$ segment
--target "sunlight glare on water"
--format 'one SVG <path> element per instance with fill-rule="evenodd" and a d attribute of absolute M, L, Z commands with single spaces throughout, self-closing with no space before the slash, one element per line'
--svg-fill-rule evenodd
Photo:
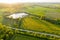
<path fill-rule="evenodd" d="M 29 14 L 23 13 L 16 13 L 18 14 L 13 14 L 7 17 L 15 19 L 18 18 L 22 18 L 28 15 Z"/>

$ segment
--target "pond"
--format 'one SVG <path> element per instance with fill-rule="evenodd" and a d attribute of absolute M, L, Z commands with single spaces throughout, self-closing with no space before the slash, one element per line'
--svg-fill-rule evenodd
<path fill-rule="evenodd" d="M 16 19 L 18 18 L 22 18 L 28 15 L 27 13 L 15 13 L 17 14 L 13 14 L 6 17 Z"/>

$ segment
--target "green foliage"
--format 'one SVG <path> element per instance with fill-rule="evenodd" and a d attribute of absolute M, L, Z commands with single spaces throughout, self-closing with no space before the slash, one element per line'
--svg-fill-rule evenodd
<path fill-rule="evenodd" d="M 30 33 L 27 31 L 27 32 L 25 32 L 20 30 L 19 32 L 17 29 L 13 30 L 7 27 L 10 27 L 10 26 L 14 28 L 22 28 L 22 29 L 26 29 L 26 30 L 32 30 L 37 32 L 38 31 L 38 32 L 48 33 L 48 34 L 55 34 L 55 35 L 59 35 L 60 36 L 60 26 L 58 26 L 47 21 L 49 21 L 41 20 L 43 17 L 46 16 L 46 13 L 52 12 L 51 13 L 55 13 L 55 12 L 58 12 L 58 15 L 60 13 L 60 9 L 49 8 L 49 7 L 42 7 L 38 5 L 38 6 L 29 6 L 27 5 L 27 6 L 25 6 L 26 9 L 25 9 L 24 8 L 22 9 L 22 7 L 20 7 L 20 4 L 19 5 L 9 5 L 8 7 L 5 7 L 5 6 L 1 8 L 0 6 L 0 22 L 3 23 L 6 25 L 0 24 L 0 40 L 10 40 L 12 38 L 12 40 L 14 39 L 14 40 L 40 40 L 41 39 L 41 40 L 45 40 L 44 38 L 48 38 L 46 40 L 58 40 L 58 38 L 55 37 L 55 36 L 49 36 L 49 35 L 39 34 L 34 32 Z M 3 19 L 3 17 L 5 18 L 5 16 L 10 14 L 17 13 L 23 11 L 23 12 L 27 12 L 30 16 L 27 16 L 27 17 L 21 19 L 20 18 L 15 20 L 15 19 L 11 18 L 11 19 L 7 18 L 6 20 Z M 17 33 L 20 33 L 20 34 L 26 34 L 26 35 L 16 35 Z M 57 22 L 60 22 L 60 20 L 57 19 L 53 19 L 53 20 L 57 20 Z M 30 36 L 27 36 L 27 35 L 30 35 Z M 34 14 L 35 16 L 33 16 Z M 12 38 L 14 36 L 14 38 Z M 32 36 L 34 36 L 33 38 Z M 38 39 L 37 37 L 39 37 Z M 4 22 L 1 22 L 4 21 Z M 30 14 L 32 14 L 30 15 Z M 49 16 L 49 15 L 47 17 Z M 7 26 L 7 25 L 9 25 Z M 7 6 L 7 5 L 6 5 Z M 22 6 L 22 5 L 21 5 Z M 10 7 L 9 6 L 10 6 Z M 32 16 L 31 15 L 32 15 Z M 37 15 L 37 16 L 36 16 Z M 15 36 L 14 35 L 15 35 Z M 43 38 L 43 39 L 42 39 Z M 60 39 L 59 40 L 60 40 Z"/>
<path fill-rule="evenodd" d="M 14 31 L 13 33 L 12 29 L 9 29 L 8 26 L 2 25 L 0 22 L 0 39 L 3 40 L 8 40 L 14 35 Z"/>

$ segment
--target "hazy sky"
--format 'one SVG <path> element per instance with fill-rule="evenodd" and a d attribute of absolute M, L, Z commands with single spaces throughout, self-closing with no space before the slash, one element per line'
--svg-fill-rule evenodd
<path fill-rule="evenodd" d="M 23 2 L 60 2 L 60 0 L 0 0 L 0 3 L 12 3 Z"/>

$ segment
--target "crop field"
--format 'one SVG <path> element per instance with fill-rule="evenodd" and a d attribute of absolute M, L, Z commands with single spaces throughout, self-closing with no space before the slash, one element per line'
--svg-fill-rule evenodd
<path fill-rule="evenodd" d="M 60 4 L 52 4 L 46 3 L 48 4 L 40 3 L 31 3 L 33 4 L 29 3 L 27 4 L 26 2 L 23 6 L 23 2 L 22 4 L 17 3 L 19 4 L 12 4 L 8 6 L 8 4 L 3 4 L 7 6 L 0 5 L 1 6 L 0 11 L 0 40 L 60 40 Z M 21 13 L 17 16 L 15 16 L 15 14 L 19 14 L 17 13 Z M 25 16 L 24 14 L 25 12 Z M 21 16 L 22 15 L 24 16 Z"/>
<path fill-rule="evenodd" d="M 57 25 L 52 24 L 49 22 L 42 20 L 40 20 L 36 18 L 32 18 L 26 17 L 28 18 L 24 18 L 24 19 L 21 26 L 24 30 L 25 29 L 37 31 L 43 32 L 56 34 L 60 35 L 60 27 L 56 26 Z"/>

